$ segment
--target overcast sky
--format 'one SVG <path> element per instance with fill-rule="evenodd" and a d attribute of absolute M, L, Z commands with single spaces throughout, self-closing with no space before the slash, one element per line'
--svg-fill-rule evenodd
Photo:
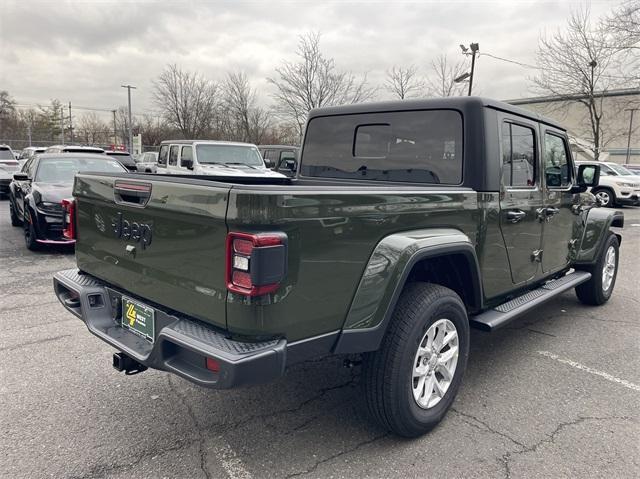
<path fill-rule="evenodd" d="M 299 35 L 309 31 L 321 31 L 321 47 L 326 56 L 335 58 L 338 67 L 359 74 L 367 73 L 371 84 L 382 84 L 385 70 L 393 66 L 417 65 L 423 74 L 427 73 L 430 61 L 440 53 L 447 53 L 453 59 L 461 58 L 459 43 L 479 42 L 480 51 L 525 63 L 533 63 L 539 35 L 543 31 L 552 32 L 563 26 L 570 11 L 585 4 L 580 1 L 501 1 L 345 2 L 321 0 L 292 2 L 264 1 L 243 2 L 127 1 L 84 1 L 80 2 L 4 0 L 0 17 L 0 90 L 7 89 L 19 104 L 47 104 L 52 97 L 79 106 L 113 109 L 126 103 L 126 90 L 119 85 L 129 83 L 138 87 L 133 93 L 133 113 L 140 114 L 155 108 L 151 100 L 152 81 L 168 63 L 176 63 L 185 69 L 199 72 L 213 79 L 222 79 L 227 71 L 244 70 L 267 104 L 271 90 L 265 79 L 274 76 L 276 67 L 284 60 L 293 60 Z M 477 63 L 476 77 L 477 93 L 499 99 L 519 98 L 532 95 L 530 78 L 536 71 L 481 55 Z M 620 1 L 591 0 L 591 9 L 594 19 L 611 11 Z M 381 91 L 379 99 L 389 96 Z"/>

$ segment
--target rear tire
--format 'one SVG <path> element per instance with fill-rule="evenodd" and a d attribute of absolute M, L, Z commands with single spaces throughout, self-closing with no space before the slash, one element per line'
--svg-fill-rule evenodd
<path fill-rule="evenodd" d="M 591 279 L 575 288 L 576 294 L 578 298 L 582 303 L 590 305 L 601 305 L 607 302 L 612 294 L 617 276 L 619 259 L 619 246 L 617 237 L 613 233 L 609 233 L 602 250 L 595 264 L 581 269 L 592 273 Z"/>
<path fill-rule="evenodd" d="M 466 367 L 469 350 L 469 324 L 465 307 L 459 296 L 450 289 L 439 285 L 426 283 L 412 283 L 406 286 L 398 301 L 388 330 L 378 351 L 363 355 L 363 386 L 367 407 L 371 415 L 383 427 L 403 437 L 417 437 L 429 431 L 440 422 L 451 405 L 458 391 Z"/>

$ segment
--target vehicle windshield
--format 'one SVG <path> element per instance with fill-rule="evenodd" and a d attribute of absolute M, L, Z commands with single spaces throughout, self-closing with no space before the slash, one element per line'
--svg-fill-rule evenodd
<path fill-rule="evenodd" d="M 75 175 L 79 172 L 86 172 L 117 173 L 126 172 L 125 168 L 115 160 L 105 157 L 104 159 L 98 158 L 49 158 L 41 159 L 38 165 L 35 177 L 35 182 L 48 183 L 72 183 Z"/>
<path fill-rule="evenodd" d="M 623 176 L 627 176 L 634 175 L 634 173 L 622 166 L 618 165 L 610 164 L 609 167 L 613 170 L 619 175 Z"/>
<path fill-rule="evenodd" d="M 257 148 L 249 146 L 200 144 L 196 146 L 197 161 L 201 164 L 216 164 L 239 165 L 264 167 L 264 163 Z"/>
<path fill-rule="evenodd" d="M 15 158 L 11 150 L 7 149 L 0 149 L 0 160 L 6 160 L 10 159 L 11 160 L 15 160 Z"/>

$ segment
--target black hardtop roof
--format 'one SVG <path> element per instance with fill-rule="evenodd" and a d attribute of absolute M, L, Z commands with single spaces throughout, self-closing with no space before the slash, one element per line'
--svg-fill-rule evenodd
<path fill-rule="evenodd" d="M 541 122 L 562 130 L 567 130 L 562 125 L 551 119 L 534 112 L 493 99 L 473 96 L 469 97 L 453 97 L 407 100 L 401 100 L 382 102 L 363 103 L 332 107 L 319 108 L 311 110 L 309 114 L 309 120 L 315 117 L 338 115 L 417 110 L 428 109 L 455 109 L 463 111 L 472 109 L 491 108 Z"/>

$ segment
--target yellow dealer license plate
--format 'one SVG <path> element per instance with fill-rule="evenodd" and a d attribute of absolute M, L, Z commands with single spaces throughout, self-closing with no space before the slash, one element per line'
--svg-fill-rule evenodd
<path fill-rule="evenodd" d="M 151 342 L 154 342 L 154 309 L 124 296 L 122 298 L 122 327 L 129 330 Z"/>

